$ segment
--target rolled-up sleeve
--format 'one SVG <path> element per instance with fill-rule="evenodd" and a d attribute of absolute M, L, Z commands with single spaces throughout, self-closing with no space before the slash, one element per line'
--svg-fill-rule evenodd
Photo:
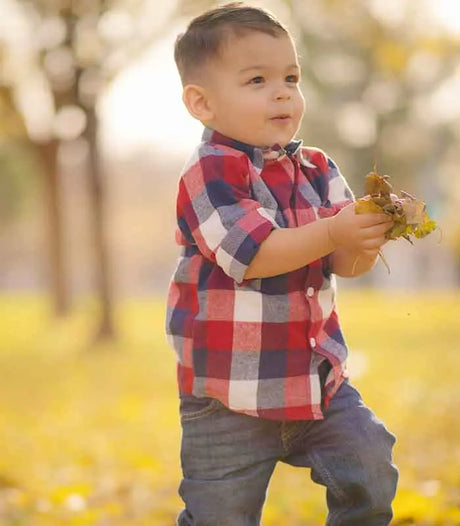
<path fill-rule="evenodd" d="M 199 150 L 195 160 L 184 173 L 179 184 L 177 207 L 178 223 L 182 234 L 187 241 L 196 245 L 202 254 L 219 265 L 223 271 L 239 283 L 243 281 L 247 269 L 262 243 L 276 226 L 274 220 L 258 201 L 251 198 L 249 180 L 249 169 L 247 160 L 242 153 L 229 148 L 219 148 L 205 143 Z"/>

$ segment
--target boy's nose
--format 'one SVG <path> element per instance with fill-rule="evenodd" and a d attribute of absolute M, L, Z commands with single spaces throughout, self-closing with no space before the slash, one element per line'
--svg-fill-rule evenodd
<path fill-rule="evenodd" d="M 278 101 L 282 100 L 286 100 L 290 99 L 291 95 L 289 91 L 289 89 L 284 86 L 277 88 L 274 93 L 274 99 Z"/>
<path fill-rule="evenodd" d="M 288 93 L 280 93 L 276 95 L 276 100 L 288 100 L 290 98 L 290 94 Z"/>

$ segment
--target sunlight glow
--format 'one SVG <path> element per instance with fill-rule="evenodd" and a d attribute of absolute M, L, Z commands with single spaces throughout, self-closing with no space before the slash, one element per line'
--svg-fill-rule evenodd
<path fill-rule="evenodd" d="M 460 2 L 457 0 L 437 0 L 429 2 L 429 5 L 432 15 L 438 22 L 440 26 L 446 29 L 449 33 L 460 36 Z"/>
<path fill-rule="evenodd" d="M 104 143 L 110 150 L 115 148 L 117 152 L 123 153 L 141 146 L 155 145 L 164 150 L 183 152 L 191 150 L 201 137 L 202 125 L 191 117 L 186 110 L 181 99 L 182 89 L 173 59 L 173 44 L 177 31 L 156 46 L 134 65 L 130 67 L 117 78 L 102 101 L 101 109 L 104 125 Z"/>

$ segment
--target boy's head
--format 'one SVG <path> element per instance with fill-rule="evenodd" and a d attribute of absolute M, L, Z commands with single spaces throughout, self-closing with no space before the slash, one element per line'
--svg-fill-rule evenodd
<path fill-rule="evenodd" d="M 303 114 L 304 104 L 299 88 L 300 69 L 295 48 L 291 36 L 284 26 L 265 10 L 240 3 L 232 3 L 208 11 L 191 21 L 185 33 L 178 37 L 175 48 L 175 59 L 184 87 L 183 100 L 190 113 L 204 124 L 239 141 L 263 147 L 278 143 L 284 146 L 293 138 L 298 129 Z"/>

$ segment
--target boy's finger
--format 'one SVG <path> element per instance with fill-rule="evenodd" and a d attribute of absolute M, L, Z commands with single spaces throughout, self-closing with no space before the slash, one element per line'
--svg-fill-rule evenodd
<path fill-rule="evenodd" d="M 381 249 L 380 248 L 385 242 L 386 241 L 384 237 L 374 237 L 363 241 L 362 249 L 370 251 L 375 250 Z"/>
<path fill-rule="evenodd" d="M 375 225 L 375 224 L 368 227 L 364 228 L 362 232 L 365 239 L 379 238 L 384 239 L 386 234 L 391 227 L 386 222 L 379 224 Z"/>
<path fill-rule="evenodd" d="M 386 214 L 363 214 L 358 216 L 359 218 L 358 220 L 361 227 L 370 227 L 379 225 L 383 225 L 387 228 L 393 221 L 392 217 Z"/>

